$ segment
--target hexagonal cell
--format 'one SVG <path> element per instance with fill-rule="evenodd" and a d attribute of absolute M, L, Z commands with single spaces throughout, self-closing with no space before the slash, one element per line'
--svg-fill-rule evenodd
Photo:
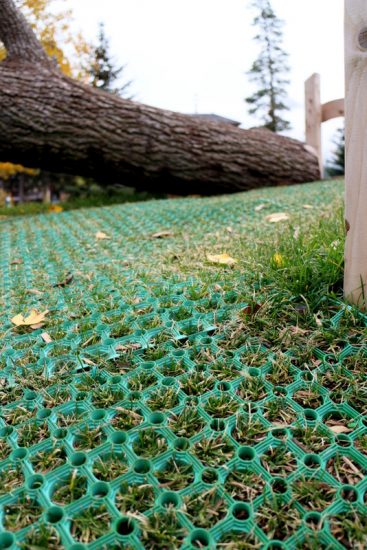
<path fill-rule="evenodd" d="M 118 492 L 116 495 L 116 506 L 121 513 L 143 513 L 153 506 L 155 501 L 155 491 L 153 486 L 145 483 L 142 485 L 125 483 L 122 483 Z"/>
<path fill-rule="evenodd" d="M 93 375 L 87 374 L 83 374 L 75 384 L 76 389 L 80 392 L 89 392 L 97 389 L 101 386 L 105 384 L 107 380 L 106 376 L 102 372 L 98 372 Z"/>
<path fill-rule="evenodd" d="M 265 375 L 266 380 L 275 386 L 287 386 L 293 382 L 297 371 L 293 365 L 290 357 L 281 352 L 277 352 L 270 361 L 271 365 L 270 371 Z"/>
<path fill-rule="evenodd" d="M 19 547 L 23 550 L 36 549 L 63 550 L 64 546 L 61 542 L 61 538 L 59 534 L 55 528 L 46 525 L 41 522 L 37 527 L 31 528 L 27 533 L 23 541 L 24 542 L 19 543 Z"/>
<path fill-rule="evenodd" d="M 93 542 L 108 532 L 111 526 L 111 517 L 105 505 L 100 506 L 92 506 L 74 515 L 71 521 L 70 530 L 72 536 L 76 541 L 87 544 Z"/>
<path fill-rule="evenodd" d="M 174 387 L 169 387 L 165 388 L 159 388 L 156 392 L 152 393 L 146 402 L 150 409 L 154 411 L 159 410 L 166 410 L 171 409 L 175 407 L 179 404 L 179 390 Z"/>
<path fill-rule="evenodd" d="M 228 507 L 227 503 L 217 490 L 218 489 L 214 488 L 204 492 L 186 496 L 184 499 L 184 506 L 185 512 L 192 523 L 197 527 L 208 529 L 212 527 L 226 516 Z"/>
<path fill-rule="evenodd" d="M 302 388 L 293 393 L 292 399 L 301 406 L 305 408 L 310 408 L 312 409 L 320 407 L 323 403 L 324 399 L 322 395 L 319 392 L 317 388 L 311 385 L 310 387 Z"/>
<path fill-rule="evenodd" d="M 84 417 L 88 414 L 88 412 L 85 407 L 81 404 L 76 404 L 72 409 L 68 409 L 64 412 L 59 411 L 57 415 L 57 422 L 58 426 L 65 428 L 72 426 L 81 422 Z"/>
<path fill-rule="evenodd" d="M 221 381 L 229 381 L 235 380 L 241 376 L 242 376 L 242 372 L 240 368 L 231 361 L 231 359 L 223 359 L 219 358 L 217 359 L 213 359 L 213 361 L 210 365 L 209 374 L 213 376 L 216 380 Z"/>
<path fill-rule="evenodd" d="M 111 420 L 110 423 L 116 431 L 127 431 L 141 424 L 144 420 L 140 409 L 136 407 L 130 406 L 129 407 L 125 406 L 126 407 L 119 407 L 117 412 Z"/>
<path fill-rule="evenodd" d="M 61 466 L 66 462 L 67 457 L 64 447 L 54 446 L 50 448 L 36 453 L 30 456 L 30 461 L 34 470 L 41 471 L 45 473 Z"/>
<path fill-rule="evenodd" d="M 124 399 L 125 393 L 121 388 L 116 389 L 108 386 L 102 386 L 92 392 L 92 402 L 95 407 L 108 408 L 121 401 Z"/>
<path fill-rule="evenodd" d="M 350 549 L 365 548 L 367 537 L 367 514 L 365 510 L 361 511 L 362 510 L 355 511 L 351 510 L 343 513 L 338 514 L 329 518 L 330 530 L 335 539 L 346 548 Z"/>
<path fill-rule="evenodd" d="M 142 391 L 153 385 L 155 385 L 157 381 L 157 377 L 154 373 L 147 371 L 142 371 L 137 374 L 129 378 L 128 383 L 128 387 L 130 391 Z"/>
<path fill-rule="evenodd" d="M 201 395 L 213 389 L 215 384 L 215 380 L 213 376 L 206 371 L 194 370 L 180 380 L 180 385 L 182 390 L 188 395 L 194 395 L 196 396 Z"/>
<path fill-rule="evenodd" d="M 302 540 L 297 542 L 295 546 L 295 550 L 333 550 L 334 546 L 332 544 L 324 542 L 320 540 L 320 536 L 316 533 L 306 533 Z"/>
<path fill-rule="evenodd" d="M 106 435 L 101 427 L 91 428 L 90 426 L 86 426 L 74 432 L 73 447 L 78 450 L 89 450 L 99 446 L 107 439 Z"/>
<path fill-rule="evenodd" d="M 263 545 L 255 536 L 253 533 L 246 533 L 241 531 L 237 531 L 233 530 L 222 535 L 216 545 L 217 550 L 259 550 Z"/>
<path fill-rule="evenodd" d="M 367 434 L 365 434 L 355 439 L 353 442 L 354 447 L 360 452 L 365 455 L 367 455 Z"/>
<path fill-rule="evenodd" d="M 297 463 L 296 459 L 293 455 L 288 449 L 287 446 L 282 444 L 277 447 L 271 447 L 266 453 L 262 455 L 261 460 L 263 466 L 271 475 L 276 476 L 287 476 L 291 473 L 297 469 Z"/>
<path fill-rule="evenodd" d="M 179 360 L 171 358 L 165 363 L 165 364 L 158 368 L 160 372 L 163 376 L 168 377 L 176 377 L 181 375 L 187 372 L 187 367 L 185 365 L 184 360 Z"/>
<path fill-rule="evenodd" d="M 269 350 L 264 350 L 260 347 L 256 349 L 249 349 L 241 353 L 240 358 L 241 363 L 242 363 L 249 367 L 253 367 L 260 368 L 264 366 L 268 362 L 269 358 Z"/>
<path fill-rule="evenodd" d="M 297 420 L 298 414 L 291 406 L 286 399 L 281 397 L 277 397 L 266 402 L 263 406 L 264 411 L 263 416 L 269 421 L 275 423 L 290 424 Z"/>
<path fill-rule="evenodd" d="M 264 399 L 268 393 L 267 387 L 266 389 L 264 378 L 260 376 L 254 376 L 246 375 L 244 380 L 240 384 L 237 390 L 237 393 L 243 400 L 251 402 L 260 401 Z"/>
<path fill-rule="evenodd" d="M 4 469 L 0 470 L 0 496 L 14 491 L 24 483 L 24 476 L 21 468 L 19 465 L 11 464 Z"/>
<path fill-rule="evenodd" d="M 145 523 L 143 531 L 142 530 L 141 540 L 146 550 L 163 550 L 180 548 L 184 539 L 188 533 L 186 528 L 182 527 L 175 511 L 167 511 L 163 513 L 155 513 L 150 516 Z"/>
<path fill-rule="evenodd" d="M 35 445 L 48 438 L 50 434 L 47 422 L 42 422 L 32 421 L 18 429 L 18 438 L 17 442 L 20 447 L 27 447 Z"/>
<path fill-rule="evenodd" d="M 113 452 L 105 453 L 97 457 L 94 461 L 92 471 L 94 476 L 98 479 L 102 481 L 111 481 L 123 474 L 127 471 L 129 467 L 127 461 L 126 455 L 123 453 Z"/>
<path fill-rule="evenodd" d="M 65 403 L 71 400 L 72 394 L 69 388 L 60 387 L 56 387 L 42 392 L 43 406 L 48 408 L 52 408 Z"/>
<path fill-rule="evenodd" d="M 171 458 L 163 467 L 155 471 L 154 474 L 158 480 L 162 488 L 172 491 L 177 491 L 182 489 L 194 482 L 194 470 L 192 464 L 178 459 Z"/>
<path fill-rule="evenodd" d="M 353 378 L 345 370 L 342 366 L 338 365 L 322 373 L 318 373 L 317 379 L 318 383 L 331 392 L 336 400 L 343 397 L 346 391 L 348 391 L 354 383 Z"/>
<path fill-rule="evenodd" d="M 193 454 L 199 459 L 204 466 L 209 467 L 214 467 L 222 465 L 229 461 L 233 456 L 234 452 L 234 448 L 229 438 L 222 436 L 207 438 L 202 439 L 196 443 L 192 450 Z"/>
<path fill-rule="evenodd" d="M 226 393 L 221 393 L 218 395 L 214 395 L 208 398 L 204 406 L 206 412 L 213 417 L 218 418 L 226 418 L 236 413 L 240 407 L 240 403 L 236 400 Z"/>
<path fill-rule="evenodd" d="M 42 514 L 42 508 L 39 504 L 36 499 L 30 497 L 24 492 L 22 492 L 17 499 L 10 503 L 3 506 L 3 525 L 6 530 L 13 531 L 17 531 L 29 526 L 36 522 Z"/>
<path fill-rule="evenodd" d="M 66 505 L 79 499 L 84 496 L 87 490 L 88 486 L 87 478 L 78 474 L 77 470 L 73 470 L 68 476 L 58 480 L 53 486 L 50 495 L 53 502 L 62 505 Z"/>
<path fill-rule="evenodd" d="M 265 481 L 259 474 L 247 469 L 235 470 L 230 471 L 225 480 L 224 487 L 227 493 L 236 500 L 247 501 L 251 501 L 260 495 L 261 495 L 265 486 Z"/>
<path fill-rule="evenodd" d="M 299 425 L 292 429 L 293 442 L 295 443 L 303 450 L 307 453 L 321 452 L 322 451 L 332 444 L 332 439 L 330 435 L 324 430 L 318 427 L 311 427 Z"/>
<path fill-rule="evenodd" d="M 302 477 L 292 482 L 292 490 L 294 497 L 305 509 L 309 510 L 322 511 L 331 504 L 335 497 L 338 489 L 321 480 L 314 477 L 306 478 L 307 477 Z"/>
<path fill-rule="evenodd" d="M 248 446 L 255 445 L 262 441 L 267 437 L 269 430 L 257 417 L 245 415 L 240 415 L 236 417 L 236 421 L 235 426 L 231 433 L 232 437 L 242 445 Z"/>
<path fill-rule="evenodd" d="M 301 525 L 301 517 L 299 512 L 292 503 L 285 503 L 275 497 L 274 499 L 265 501 L 263 505 L 258 508 L 255 515 L 255 519 L 257 524 L 264 532 L 269 539 L 275 539 L 281 541 L 285 540 L 294 534 L 298 530 Z"/>
<path fill-rule="evenodd" d="M 327 462 L 326 466 L 326 470 L 337 479 L 340 483 L 345 484 L 353 485 L 358 483 L 366 477 L 367 471 L 354 459 L 348 456 L 338 452 L 330 458 Z"/>
<path fill-rule="evenodd" d="M 0 460 L 2 460 L 6 459 L 9 455 L 11 453 L 12 449 L 5 439 L 0 439 Z"/>
<path fill-rule="evenodd" d="M 323 418 L 323 423 L 331 429 L 335 433 L 350 433 L 355 429 L 357 421 L 352 417 L 341 411 L 334 410 L 326 414 Z"/>
<path fill-rule="evenodd" d="M 349 405 L 355 409 L 359 414 L 363 415 L 367 415 L 367 389 L 365 385 L 360 384 L 356 384 L 352 389 L 345 397 L 345 399 Z"/>
<path fill-rule="evenodd" d="M 133 442 L 133 449 L 135 453 L 139 456 L 147 458 L 152 458 L 162 453 L 167 450 L 168 446 L 165 437 L 160 433 L 153 429 L 149 428 L 139 432 Z"/>
<path fill-rule="evenodd" d="M 170 416 L 169 421 L 169 425 L 171 429 L 177 436 L 186 437 L 190 438 L 194 435 L 198 434 L 205 426 L 205 420 L 201 416 L 196 407 L 186 406 L 179 414 Z"/>
<path fill-rule="evenodd" d="M 365 375 L 367 368 L 367 356 L 365 352 L 362 352 L 355 355 L 348 356 L 343 359 L 343 365 L 353 376 L 355 378 L 360 376 L 365 380 Z"/>
<path fill-rule="evenodd" d="M 38 409 L 28 409 L 22 406 L 18 406 L 11 408 L 3 408 L 1 412 L 1 416 L 5 421 L 9 425 L 14 426 L 20 424 L 22 424 L 35 417 Z"/>

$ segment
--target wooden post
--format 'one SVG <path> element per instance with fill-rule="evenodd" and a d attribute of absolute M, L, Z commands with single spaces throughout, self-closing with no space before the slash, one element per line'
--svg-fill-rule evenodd
<path fill-rule="evenodd" d="M 345 54 L 346 88 L 345 108 L 346 124 L 346 173 L 345 177 L 346 185 L 345 201 L 346 205 L 345 223 L 347 233 L 345 255 L 345 268 L 344 291 L 346 299 L 366 309 L 367 303 L 367 98 L 367 5 L 366 0 L 345 0 Z"/>
<path fill-rule="evenodd" d="M 320 90 L 320 74 L 315 73 L 305 81 L 305 102 L 306 124 L 306 143 L 314 149 L 319 161 L 321 177 L 323 176 L 322 146 L 321 139 L 322 108 Z"/>

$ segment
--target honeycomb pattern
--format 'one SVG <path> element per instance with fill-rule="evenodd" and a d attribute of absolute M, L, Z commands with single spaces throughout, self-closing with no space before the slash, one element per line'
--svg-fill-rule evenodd
<path fill-rule="evenodd" d="M 305 357 L 276 352 L 247 337 L 234 347 L 220 324 L 248 306 L 239 293 L 173 277 L 154 281 L 141 272 L 131 256 L 155 254 L 170 243 L 141 238 L 161 228 L 175 228 L 189 217 L 185 200 L 180 207 L 142 205 L 92 211 L 88 218 L 81 213 L 16 221 L 2 240 L 4 306 L 14 310 L 48 303 L 51 322 L 45 329 L 12 329 L 8 314 L 3 316 L 0 393 L 0 548 L 183 549 L 207 548 L 230 549 L 358 548 L 364 544 L 367 536 L 367 413 L 366 376 L 367 356 L 349 344 L 335 356 L 316 348 Z M 207 215 L 209 227 L 232 223 L 238 204 L 232 199 L 226 203 L 225 217 L 221 203 L 208 214 L 200 202 L 189 213 L 195 220 Z M 71 285 L 54 287 L 66 272 L 73 272 L 75 280 Z M 103 228 L 112 238 L 96 245 L 93 233 Z M 345 308 L 334 317 L 333 324 L 341 323 Z M 46 329 L 53 340 L 47 344 L 41 336 Z"/>

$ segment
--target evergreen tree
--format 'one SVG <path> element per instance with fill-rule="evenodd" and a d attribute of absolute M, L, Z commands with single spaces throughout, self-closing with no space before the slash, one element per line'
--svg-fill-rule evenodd
<path fill-rule="evenodd" d="M 93 50 L 92 54 L 92 58 L 89 71 L 90 77 L 90 83 L 93 87 L 116 94 L 127 99 L 132 99 L 133 97 L 129 92 L 132 82 L 128 81 L 122 84 L 118 85 L 121 80 L 121 75 L 126 67 L 126 65 L 115 67 L 113 59 L 111 58 L 109 41 L 105 33 L 104 24 L 100 23 L 99 29 L 98 44 Z"/>
<path fill-rule="evenodd" d="M 332 177 L 344 175 L 345 171 L 345 133 L 344 128 L 339 128 L 333 141 L 336 146 L 331 162 L 327 165 L 326 170 L 328 175 Z"/>
<path fill-rule="evenodd" d="M 257 0 L 251 4 L 258 11 L 253 23 L 257 27 L 258 32 L 254 39 L 260 46 L 260 53 L 248 73 L 250 80 L 256 84 L 259 89 L 251 96 L 246 98 L 246 102 L 250 105 L 249 114 L 258 116 L 263 121 L 263 126 L 275 132 L 279 132 L 290 129 L 290 123 L 282 117 L 282 112 L 288 109 L 284 101 L 287 95 L 286 87 L 289 82 L 284 76 L 290 71 L 287 62 L 288 55 L 282 48 L 282 40 L 283 36 L 282 29 L 284 23 L 275 14 L 269 0 Z"/>

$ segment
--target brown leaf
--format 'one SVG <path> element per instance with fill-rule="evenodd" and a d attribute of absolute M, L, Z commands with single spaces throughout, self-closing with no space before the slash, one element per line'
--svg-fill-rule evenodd
<path fill-rule="evenodd" d="M 10 264 L 11 265 L 19 265 L 23 263 L 24 262 L 20 259 L 15 259 L 11 261 Z"/>
<path fill-rule="evenodd" d="M 64 280 L 59 282 L 52 286 L 57 287 L 64 287 L 71 283 L 73 280 L 73 274 L 69 273 L 68 273 L 65 278 Z"/>
<path fill-rule="evenodd" d="M 39 295 L 43 295 L 43 292 L 40 291 L 36 289 L 28 289 L 25 291 L 29 294 Z"/>
<path fill-rule="evenodd" d="M 44 332 L 40 335 L 41 337 L 44 341 L 46 343 L 51 343 L 53 341 L 51 337 L 47 332 Z"/>
<path fill-rule="evenodd" d="M 115 351 L 129 351 L 139 349 L 141 348 L 141 345 L 137 343 L 130 343 L 132 344 L 121 345 L 123 344 L 118 344 L 115 349 L 117 350 Z"/>
<path fill-rule="evenodd" d="M 240 311 L 245 315 L 254 315 L 261 307 L 261 305 L 257 303 L 253 303 L 255 304 L 250 304 L 248 305 Z"/>
<path fill-rule="evenodd" d="M 268 206 L 265 204 L 260 204 L 256 206 L 254 210 L 257 212 L 261 211 L 262 210 Z"/>
<path fill-rule="evenodd" d="M 95 234 L 96 239 L 99 240 L 104 240 L 112 238 L 105 233 L 100 231 L 99 231 Z"/>
<path fill-rule="evenodd" d="M 271 223 L 277 223 L 283 221 L 289 220 L 289 215 L 284 212 L 280 212 L 278 213 L 274 213 L 269 215 L 265 217 L 265 220 Z"/>
<path fill-rule="evenodd" d="M 345 426 L 340 425 L 336 425 L 334 426 L 329 426 L 329 428 L 333 433 L 338 434 L 348 433 L 352 431 L 353 430 Z"/>
<path fill-rule="evenodd" d="M 313 209 L 313 206 L 308 204 L 304 204 L 303 207 L 305 209 Z"/>
<path fill-rule="evenodd" d="M 151 237 L 156 239 L 165 238 L 172 236 L 173 236 L 173 232 L 171 231 L 166 230 L 166 231 L 157 232 L 153 234 L 152 235 Z"/>

